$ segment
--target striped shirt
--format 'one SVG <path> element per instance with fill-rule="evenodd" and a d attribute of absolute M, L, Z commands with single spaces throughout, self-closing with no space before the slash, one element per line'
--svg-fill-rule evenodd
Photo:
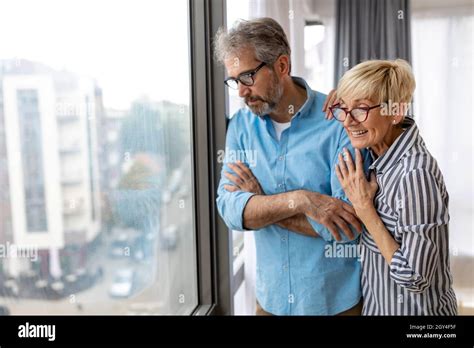
<path fill-rule="evenodd" d="M 362 291 L 364 300 L 363 315 L 457 315 L 457 302 L 452 286 L 452 279 L 449 262 L 448 205 L 448 195 L 443 178 L 436 161 L 428 151 L 413 119 L 406 118 L 403 125 L 405 130 L 385 153 L 374 161 L 370 168 L 375 171 L 379 188 L 375 198 L 375 207 L 385 226 L 401 247 L 394 253 L 390 266 L 386 261 L 371 236 L 365 231 L 361 237 Z"/>

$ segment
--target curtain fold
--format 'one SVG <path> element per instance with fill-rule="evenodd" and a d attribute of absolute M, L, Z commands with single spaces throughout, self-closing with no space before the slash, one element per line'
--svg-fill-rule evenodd
<path fill-rule="evenodd" d="M 411 62 L 411 44 L 409 0 L 336 0 L 336 37 L 335 60 L 335 84 L 346 71 L 360 62 L 371 59 L 390 59 L 401 58 Z"/>

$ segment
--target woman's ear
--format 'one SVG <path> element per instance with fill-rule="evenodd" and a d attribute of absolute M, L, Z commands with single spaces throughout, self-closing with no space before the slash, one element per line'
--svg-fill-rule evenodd
<path fill-rule="evenodd" d="M 399 125 L 403 122 L 404 116 L 398 115 L 396 116 L 394 116 L 393 120 L 393 124 L 395 125 Z"/>
<path fill-rule="evenodd" d="M 398 124 L 402 123 L 409 110 L 409 103 L 403 102 L 399 102 L 392 108 L 391 113 L 393 118 L 393 122 L 394 124 Z"/>

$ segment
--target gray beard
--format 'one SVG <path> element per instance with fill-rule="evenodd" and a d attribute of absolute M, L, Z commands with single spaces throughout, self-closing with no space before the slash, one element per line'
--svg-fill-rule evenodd
<path fill-rule="evenodd" d="M 255 114 L 260 117 L 270 113 L 275 110 L 275 109 L 280 102 L 283 94 L 283 89 L 281 85 L 280 86 L 276 80 L 274 85 L 271 89 L 266 97 L 263 101 L 261 106 L 255 107 L 257 106 L 251 106 L 247 104 L 247 107 Z"/>

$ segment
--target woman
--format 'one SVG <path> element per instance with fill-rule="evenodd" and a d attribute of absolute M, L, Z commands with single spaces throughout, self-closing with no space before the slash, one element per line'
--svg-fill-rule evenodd
<path fill-rule="evenodd" d="M 435 160 L 428 151 L 413 119 L 404 116 L 412 99 L 415 83 L 411 69 L 407 62 L 398 59 L 394 61 L 375 60 L 363 62 L 345 73 L 337 88 L 337 104 L 330 108 L 332 116 L 342 122 L 356 151 L 355 163 L 348 152 L 339 155 L 339 162 L 335 169 L 340 182 L 360 219 L 366 227 L 361 239 L 363 315 L 457 315 L 457 307 L 449 264 L 448 207 L 448 196 L 442 175 Z M 368 148 L 373 159 L 369 181 L 364 173 L 359 149 Z"/>

